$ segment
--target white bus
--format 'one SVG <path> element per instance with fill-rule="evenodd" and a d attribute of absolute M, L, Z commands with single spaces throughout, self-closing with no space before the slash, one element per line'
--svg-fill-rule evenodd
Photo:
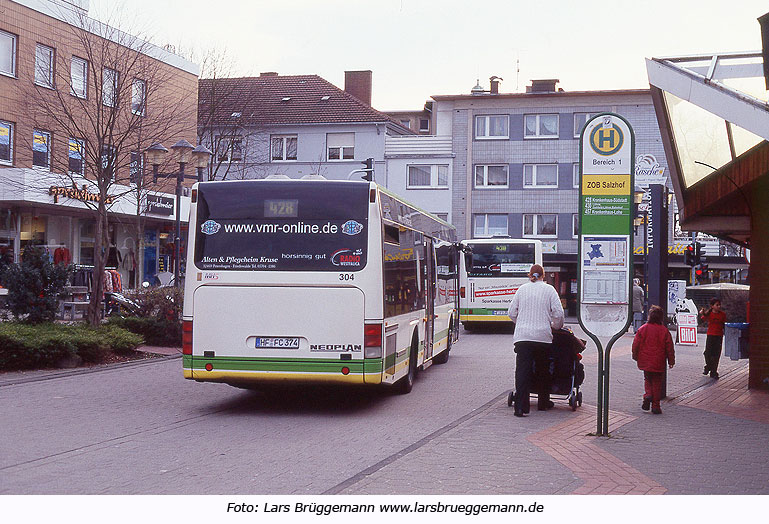
<path fill-rule="evenodd" d="M 467 330 L 483 322 L 511 322 L 506 312 L 513 296 L 519 286 L 528 281 L 527 274 L 532 264 L 542 264 L 542 241 L 526 239 L 490 238 L 461 241 L 465 252 L 460 261 L 460 320 Z"/>
<path fill-rule="evenodd" d="M 445 362 L 458 335 L 458 259 L 455 227 L 409 204 L 372 182 L 358 181 L 265 179 L 260 180 L 196 183 L 191 194 L 190 225 L 183 316 L 183 366 L 185 378 L 251 388 L 270 383 L 327 383 L 396 385 L 404 393 L 410 391 L 418 368 Z"/>

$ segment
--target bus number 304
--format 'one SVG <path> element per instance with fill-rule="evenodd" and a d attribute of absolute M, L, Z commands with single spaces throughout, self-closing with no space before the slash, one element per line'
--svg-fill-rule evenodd
<path fill-rule="evenodd" d="M 339 280 L 342 281 L 349 281 L 354 280 L 355 275 L 351 273 L 340 273 L 339 276 Z"/>

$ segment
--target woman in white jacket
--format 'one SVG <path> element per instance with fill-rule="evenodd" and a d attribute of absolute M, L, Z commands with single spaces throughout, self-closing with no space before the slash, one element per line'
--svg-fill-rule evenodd
<path fill-rule="evenodd" d="M 541 265 L 536 264 L 531 267 L 528 275 L 531 282 L 522 285 L 515 293 L 508 309 L 508 314 L 515 324 L 514 336 L 513 340 L 516 354 L 515 387 L 515 416 L 521 417 L 530 411 L 529 395 L 532 388 L 532 381 L 535 369 L 538 388 L 538 410 L 546 410 L 554 406 L 549 398 L 551 383 L 549 368 L 549 355 L 553 337 L 552 330 L 562 328 L 564 321 L 564 312 L 556 289 L 544 282 L 544 271 Z"/>

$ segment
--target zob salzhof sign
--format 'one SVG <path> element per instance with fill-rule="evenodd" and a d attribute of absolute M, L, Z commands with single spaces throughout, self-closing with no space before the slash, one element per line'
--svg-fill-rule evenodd
<path fill-rule="evenodd" d="M 580 258 L 579 317 L 582 328 L 596 336 L 610 337 L 626 330 L 631 317 L 632 235 L 634 178 L 634 135 L 629 123 L 619 115 L 607 113 L 595 116 L 585 124 L 580 140 L 580 225 L 579 248 Z"/>

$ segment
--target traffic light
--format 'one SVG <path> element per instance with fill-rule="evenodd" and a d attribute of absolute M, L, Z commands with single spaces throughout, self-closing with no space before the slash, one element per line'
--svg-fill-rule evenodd
<path fill-rule="evenodd" d="M 696 243 L 695 241 L 695 254 L 694 258 L 695 264 L 696 265 L 701 263 L 701 260 L 705 253 L 704 250 L 705 245 L 701 242 L 697 241 Z"/>
<path fill-rule="evenodd" d="M 368 158 L 361 163 L 364 165 L 363 171 L 367 172 L 363 177 L 364 180 L 373 181 L 374 165 L 374 158 Z"/>
<path fill-rule="evenodd" d="M 695 260 L 695 244 L 691 244 L 686 246 L 684 253 L 684 261 L 686 265 L 691 267 L 696 265 Z"/>

